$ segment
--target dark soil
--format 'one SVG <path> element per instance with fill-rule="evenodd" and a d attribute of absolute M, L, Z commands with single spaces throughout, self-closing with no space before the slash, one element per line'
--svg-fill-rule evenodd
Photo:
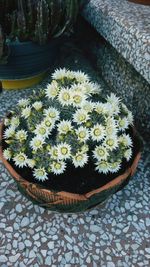
<path fill-rule="evenodd" d="M 141 149 L 141 142 L 138 136 L 136 135 L 133 139 L 133 155 L 130 161 L 123 160 L 121 169 L 116 173 L 114 174 L 99 174 L 94 170 L 92 162 L 90 162 L 83 168 L 76 168 L 76 169 L 72 166 L 68 166 L 64 174 L 56 176 L 57 175 L 50 175 L 48 180 L 44 182 L 40 182 L 34 179 L 31 169 L 29 168 L 23 167 L 25 168 L 19 168 L 14 165 L 13 161 L 10 161 L 10 163 L 16 171 L 18 173 L 26 180 L 30 182 L 35 183 L 40 185 L 44 188 L 57 191 L 64 191 L 72 193 L 84 194 L 100 187 L 104 185 L 114 179 L 118 176 L 124 173 L 127 168 L 132 165 L 134 159 L 137 154 Z M 3 148 L 7 147 L 5 143 L 3 141 Z"/>

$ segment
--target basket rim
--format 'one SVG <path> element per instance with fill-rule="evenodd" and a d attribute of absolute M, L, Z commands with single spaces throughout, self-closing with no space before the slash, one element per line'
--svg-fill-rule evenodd
<path fill-rule="evenodd" d="M 40 189 L 46 193 L 53 193 L 60 194 L 58 195 L 64 197 L 69 198 L 73 198 L 77 200 L 86 200 L 90 198 L 90 197 L 103 191 L 107 190 L 116 186 L 120 184 L 124 181 L 130 176 L 133 176 L 135 172 L 139 161 L 141 157 L 141 151 L 137 152 L 137 153 L 131 166 L 127 168 L 125 172 L 122 174 L 118 176 L 111 181 L 100 187 L 83 194 L 72 193 L 65 191 L 58 191 L 47 189 L 36 183 L 27 181 L 26 179 L 22 177 L 19 173 L 17 173 L 9 162 L 4 158 L 3 154 L 2 141 L 3 137 L 4 119 L 0 123 L 0 159 L 15 181 L 19 183 L 22 182 L 29 186 L 36 187 L 39 189 Z M 134 127 L 133 129 L 136 135 L 136 131 Z"/>

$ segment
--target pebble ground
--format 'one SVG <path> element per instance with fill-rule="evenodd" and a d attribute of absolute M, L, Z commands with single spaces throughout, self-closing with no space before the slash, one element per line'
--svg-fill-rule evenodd
<path fill-rule="evenodd" d="M 121 191 L 112 196 L 102 205 L 84 213 L 74 214 L 60 214 L 45 210 L 29 201 L 19 192 L 15 183 L 0 161 L 0 267 L 44 267 L 48 266 L 55 267 L 144 267 L 150 267 L 150 165 L 149 146 L 146 144 L 136 173 L 128 185 Z M 72 51 L 73 56 L 71 57 L 64 53 L 60 58 L 64 63 L 59 65 L 69 67 L 73 69 L 80 69 L 88 72 L 94 80 L 98 80 L 101 84 L 102 88 L 106 86 L 101 77 L 97 77 L 96 73 L 91 67 L 88 61 L 83 57 L 79 51 Z M 0 117 L 2 118 L 21 97 L 32 94 L 32 89 L 25 90 L 3 91 L 0 95 Z M 35 87 L 35 90 L 46 85 L 50 78 L 47 78 L 42 84 Z"/>

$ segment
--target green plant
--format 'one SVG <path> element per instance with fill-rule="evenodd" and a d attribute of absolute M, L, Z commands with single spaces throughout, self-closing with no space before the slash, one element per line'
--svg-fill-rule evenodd
<path fill-rule="evenodd" d="M 60 36 L 65 33 L 71 32 L 77 16 L 79 8 L 79 0 L 10 0 L 1 0 L 0 7 L 0 24 L 2 29 L 4 33 L 3 38 L 12 41 L 17 40 L 22 41 L 26 41 L 30 40 L 36 42 L 40 44 L 45 44 L 49 40 Z M 0 57 L 2 57 L 2 51 L 0 51 Z"/>
<path fill-rule="evenodd" d="M 5 119 L 5 125 L 4 138 L 8 146 L 4 151 L 4 157 L 8 160 L 13 160 L 15 165 L 21 168 L 28 167 L 32 169 L 35 179 L 43 181 L 49 178 L 48 174 L 58 175 L 64 173 L 69 163 L 76 168 L 83 168 L 91 159 L 92 163 L 91 167 L 100 173 L 115 173 L 120 169 L 123 159 L 129 161 L 132 155 L 132 140 L 128 131 L 129 127 L 133 122 L 132 114 L 123 103 L 121 103 L 120 99 L 113 94 L 111 94 L 104 99 L 101 97 L 99 85 L 90 82 L 89 77 L 85 74 L 79 71 L 75 72 L 64 69 L 60 69 L 55 71 L 52 77 L 52 81 L 45 90 L 41 90 L 37 96 L 37 93 L 28 99 L 21 99 L 9 118 Z"/>
<path fill-rule="evenodd" d="M 1 26 L 0 24 L 0 64 L 5 64 L 7 61 L 8 53 L 8 49 L 5 43 L 6 43 L 5 37 Z"/>

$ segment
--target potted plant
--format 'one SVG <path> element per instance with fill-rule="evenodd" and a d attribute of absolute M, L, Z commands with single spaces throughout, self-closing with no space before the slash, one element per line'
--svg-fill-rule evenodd
<path fill-rule="evenodd" d="M 6 89 L 11 89 L 29 87 L 42 80 L 45 74 L 50 67 L 53 66 L 54 61 L 58 53 L 58 48 L 60 47 L 62 40 L 60 36 L 71 33 L 78 13 L 79 5 L 79 0 L 26 0 L 15 0 L 11 1 L 7 0 L 2 0 L 0 8 L 0 80 L 2 83 L 2 87 Z"/>
<path fill-rule="evenodd" d="M 1 141 L 0 154 L 3 162 L 18 184 L 19 188 L 23 192 L 35 202 L 44 207 L 54 210 L 64 212 L 73 212 L 85 210 L 104 201 L 109 196 L 122 188 L 128 181 L 135 171 L 138 161 L 140 157 L 141 143 L 137 133 L 133 125 L 133 118 L 132 114 L 119 98 L 112 93 L 104 98 L 102 98 L 99 86 L 91 81 L 87 75 L 79 71 L 75 72 L 64 69 L 59 69 L 54 72 L 52 76 L 52 81 L 45 90 L 41 89 L 39 92 L 27 99 L 23 99 L 19 100 L 18 104 L 3 121 L 1 125 Z"/>

